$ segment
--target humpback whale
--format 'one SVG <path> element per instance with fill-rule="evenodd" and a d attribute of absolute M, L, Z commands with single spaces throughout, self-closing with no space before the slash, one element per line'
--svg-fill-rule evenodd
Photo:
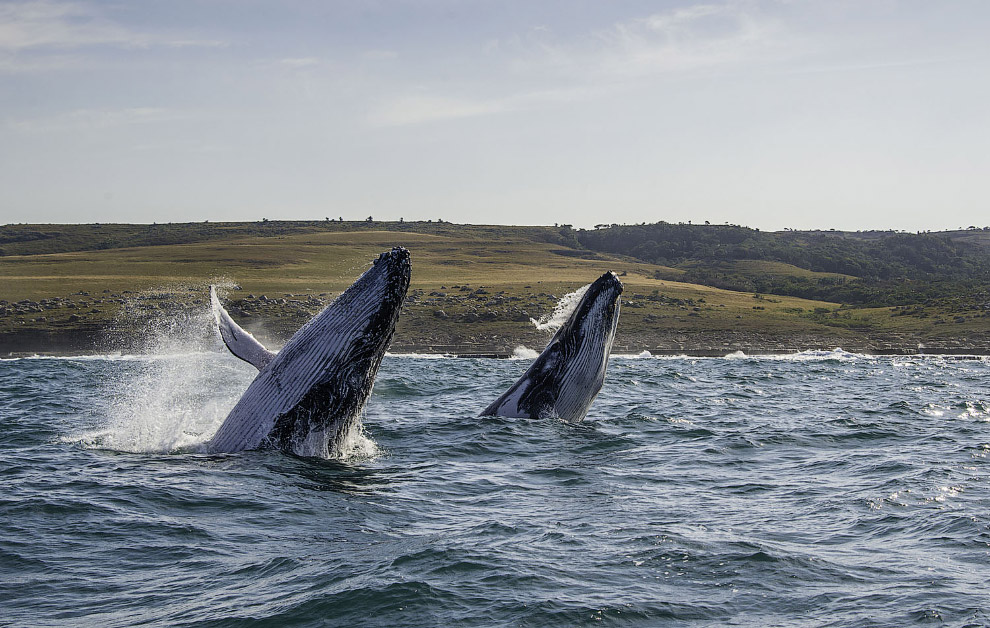
<path fill-rule="evenodd" d="M 410 256 L 406 249 L 398 247 L 380 255 L 367 271 L 329 305 L 297 331 L 277 354 L 271 352 L 233 321 L 220 304 L 214 289 L 210 291 L 214 314 L 222 339 L 233 354 L 259 368 L 259 373 L 230 412 L 216 433 L 205 445 L 210 453 L 233 452 L 258 448 L 275 448 L 298 455 L 328 457 L 339 455 L 343 444 L 370 395 L 379 366 L 392 337 L 399 312 L 410 282 Z"/>
<path fill-rule="evenodd" d="M 552 338 L 546 348 L 517 382 L 483 411 L 482 416 L 537 418 L 552 416 L 571 422 L 581 421 L 600 390 L 604 379 L 609 353 L 614 339 L 620 308 L 619 297 L 622 291 L 622 284 L 613 272 L 607 272 L 591 284 L 568 319 Z"/>

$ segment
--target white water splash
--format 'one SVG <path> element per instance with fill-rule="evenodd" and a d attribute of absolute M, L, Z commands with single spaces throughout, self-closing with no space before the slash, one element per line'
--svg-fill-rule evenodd
<path fill-rule="evenodd" d="M 643 359 L 654 358 L 653 354 L 649 350 L 644 350 L 637 354 L 615 354 L 609 355 L 610 359 L 617 359 L 630 360 Z"/>
<path fill-rule="evenodd" d="M 160 314 L 147 321 L 141 334 L 138 348 L 143 359 L 132 361 L 124 368 L 110 370 L 104 385 L 108 406 L 105 430 L 91 436 L 84 445 L 122 451 L 148 453 L 166 453 L 197 448 L 211 436 L 253 376 L 253 368 L 223 357 L 210 309 L 204 307 L 177 314 Z"/>
<path fill-rule="evenodd" d="M 529 360 L 537 358 L 539 356 L 539 352 L 521 345 L 519 345 L 514 348 L 512 355 L 509 359 L 516 360 Z"/>
<path fill-rule="evenodd" d="M 860 359 L 869 359 L 871 356 L 849 352 L 840 348 L 836 348 L 831 350 L 807 350 L 796 353 L 767 356 L 765 358 L 775 360 L 801 362 L 806 361 L 810 362 L 825 361 L 854 361 Z"/>
<path fill-rule="evenodd" d="M 381 456 L 382 453 L 377 444 L 366 432 L 363 423 L 359 420 L 349 431 L 341 443 L 340 459 L 349 459 L 366 460 L 375 458 Z"/>
<path fill-rule="evenodd" d="M 550 314 L 540 317 L 540 319 L 529 319 L 538 330 L 543 331 L 548 330 L 554 332 L 560 328 L 567 320 L 580 302 L 581 299 L 590 287 L 590 283 L 576 290 L 561 297 L 553 310 Z"/>
<path fill-rule="evenodd" d="M 203 445 L 214 434 L 256 374 L 256 370 L 229 353 L 216 332 L 212 311 L 208 305 L 194 311 L 168 315 L 160 314 L 146 323 L 141 335 L 137 354 L 124 359 L 119 368 L 108 369 L 103 386 L 107 402 L 106 421 L 102 428 L 68 439 L 85 447 L 139 453 L 172 453 L 204 450 Z M 365 434 L 360 420 L 345 438 L 340 458 L 371 458 L 380 454 L 377 445 Z"/>

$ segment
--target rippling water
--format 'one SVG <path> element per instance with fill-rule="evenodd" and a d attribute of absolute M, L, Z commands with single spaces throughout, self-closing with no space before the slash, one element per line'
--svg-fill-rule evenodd
<path fill-rule="evenodd" d="M 526 369 L 526 360 L 385 358 L 354 454 L 342 462 L 296 458 L 272 451 L 208 457 L 196 446 L 211 435 L 253 376 L 252 369 L 221 352 L 142 357 L 43 358 L 0 361 L 0 623 L 15 626 L 84 625 L 564 626 L 589 625 L 877 626 L 990 624 L 990 391 L 990 361 L 929 358 L 875 358 L 836 352 L 776 358 L 613 358 L 604 388 L 585 423 L 573 426 L 550 420 L 478 418 L 477 413 Z"/>

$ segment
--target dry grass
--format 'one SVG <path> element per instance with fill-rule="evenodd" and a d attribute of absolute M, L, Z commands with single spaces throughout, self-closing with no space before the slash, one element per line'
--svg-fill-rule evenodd
<path fill-rule="evenodd" d="M 929 334 L 952 333 L 987 334 L 990 318 L 961 321 L 935 312 L 930 317 L 894 316 L 890 309 L 839 311 L 836 304 L 785 297 L 766 297 L 653 278 L 660 267 L 623 258 L 597 255 L 585 260 L 587 253 L 512 232 L 509 228 L 479 227 L 446 234 L 393 231 L 310 232 L 268 237 L 238 237 L 187 244 L 125 248 L 41 255 L 0 257 L 0 299 L 11 302 L 60 298 L 80 300 L 76 293 L 120 295 L 125 292 L 170 289 L 174 298 L 191 303 L 204 298 L 209 283 L 237 284 L 242 289 L 227 293 L 231 300 L 254 296 L 325 295 L 324 300 L 347 287 L 370 263 L 378 253 L 393 246 L 407 246 L 413 257 L 412 294 L 418 298 L 405 308 L 398 332 L 420 344 L 454 344 L 489 339 L 502 346 L 520 340 L 537 345 L 546 338 L 528 323 L 513 319 L 523 312 L 536 317 L 549 311 L 560 296 L 593 280 L 608 269 L 621 274 L 625 289 L 619 344 L 650 347 L 662 334 L 727 332 L 776 335 L 825 334 L 841 338 L 866 330 Z M 67 322 L 72 312 L 59 310 L 43 317 L 14 314 L 0 317 L 0 331 L 101 325 L 118 314 L 118 306 L 107 303 L 76 314 L 81 319 Z M 304 320 L 306 312 L 285 313 L 273 310 L 271 315 L 282 319 L 275 327 L 284 336 Z M 482 298 L 454 299 L 483 287 L 490 295 Z M 492 318 L 468 323 L 460 319 L 472 312 Z M 795 271 L 794 267 L 772 269 L 764 265 L 759 270 Z M 445 321 L 434 316 L 438 309 L 449 315 Z M 430 292 L 446 292 L 444 297 L 430 297 Z"/>

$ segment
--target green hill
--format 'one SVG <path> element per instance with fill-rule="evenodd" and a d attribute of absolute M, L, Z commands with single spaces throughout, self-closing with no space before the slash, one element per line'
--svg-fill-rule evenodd
<path fill-rule="evenodd" d="M 990 302 L 990 230 L 978 229 L 938 233 L 803 231 L 767 232 L 731 225 L 689 225 L 661 223 L 646 225 L 618 225 L 577 233 L 577 239 L 586 249 L 628 255 L 640 260 L 673 268 L 675 272 L 661 271 L 658 276 L 729 289 L 825 300 L 856 307 L 900 306 L 938 302 L 979 311 Z"/>
<path fill-rule="evenodd" d="M 560 296 L 587 283 L 609 268 L 621 274 L 626 289 L 616 346 L 618 351 L 723 354 L 733 351 L 772 352 L 835 347 L 865 351 L 915 351 L 921 343 L 932 351 L 990 351 L 990 320 L 985 309 L 972 309 L 970 301 L 955 303 L 932 277 L 906 280 L 932 287 L 939 296 L 881 306 L 783 294 L 780 285 L 851 286 L 881 281 L 847 273 L 850 268 L 827 269 L 797 257 L 799 246 L 791 233 L 769 235 L 767 241 L 792 254 L 788 259 L 762 259 L 719 253 L 722 227 L 670 231 L 707 238 L 707 248 L 683 247 L 661 259 L 643 259 L 649 247 L 624 247 L 621 235 L 643 231 L 628 226 L 585 231 L 568 228 L 466 225 L 432 222 L 265 222 L 259 223 L 200 223 L 161 225 L 10 225 L 0 228 L 0 353 L 91 349 L 103 336 L 132 337 L 151 323 L 206 313 L 209 283 L 226 285 L 226 302 L 234 318 L 277 345 L 357 277 L 380 250 L 399 244 L 412 250 L 413 280 L 392 349 L 506 354 L 519 344 L 539 349 L 549 338 L 528 321 L 550 312 Z M 979 281 L 980 257 L 956 246 L 979 248 L 981 244 L 964 241 L 978 235 L 962 232 L 933 248 L 932 257 L 961 255 L 973 277 L 941 270 L 952 282 Z M 861 256 L 847 264 L 864 264 L 872 258 L 856 244 L 870 239 L 829 235 L 814 251 L 836 244 Z M 763 236 L 734 228 L 740 244 L 763 241 Z M 918 272 L 901 260 L 899 273 Z"/>

